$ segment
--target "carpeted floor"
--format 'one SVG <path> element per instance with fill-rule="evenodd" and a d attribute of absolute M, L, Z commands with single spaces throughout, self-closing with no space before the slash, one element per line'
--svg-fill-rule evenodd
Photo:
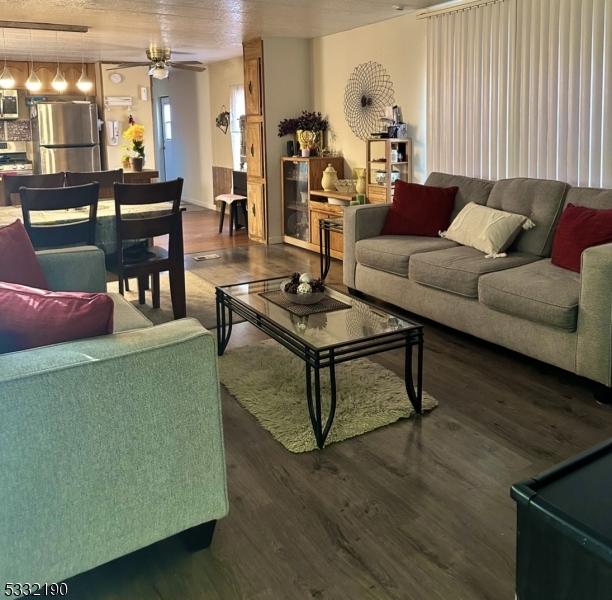
<path fill-rule="evenodd" d="M 186 271 L 185 278 L 187 305 L 187 316 L 197 318 L 202 325 L 208 329 L 216 328 L 216 317 L 215 286 L 192 272 Z M 163 273 L 160 279 L 160 309 L 153 309 L 151 295 L 149 290 L 146 294 L 146 304 L 142 305 L 138 303 L 137 285 L 135 280 L 131 280 L 131 291 L 125 293 L 125 298 L 129 300 L 148 318 L 155 324 L 159 324 L 173 320 L 172 306 L 170 295 L 168 273 Z M 118 292 L 118 282 L 108 282 L 108 291 L 113 292 Z M 234 315 L 234 324 L 244 320 Z"/>
<path fill-rule="evenodd" d="M 295 453 L 311 451 L 317 448 L 308 414 L 305 390 L 305 368 L 302 360 L 292 354 L 274 340 L 265 340 L 255 345 L 240 347 L 228 350 L 219 360 L 220 381 L 245 409 L 249 411 L 271 435 L 288 450 Z M 362 358 L 337 366 L 337 405 L 335 418 L 326 445 L 360 435 L 416 414 L 408 398 L 403 380 L 392 372 L 377 363 Z M 329 399 L 329 371 L 324 368 L 321 372 L 322 382 L 323 415 L 327 415 Z M 428 394 L 424 392 L 423 403 L 425 411 L 430 411 L 437 406 L 437 401 Z"/>

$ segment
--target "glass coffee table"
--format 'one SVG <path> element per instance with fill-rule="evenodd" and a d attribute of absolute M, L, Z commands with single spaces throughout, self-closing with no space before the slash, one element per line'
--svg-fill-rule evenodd
<path fill-rule="evenodd" d="M 323 447 L 333 423 L 336 405 L 336 365 L 355 359 L 395 349 L 405 349 L 404 376 L 407 395 L 417 414 L 422 413 L 423 339 L 423 326 L 410 320 L 328 287 L 326 293 L 328 297 L 345 304 L 345 308 L 300 316 L 262 296 L 279 290 L 286 277 L 216 287 L 217 332 L 218 354 L 223 355 L 231 336 L 233 313 L 238 315 L 281 344 L 305 362 L 307 406 L 316 442 L 319 448 Z M 329 369 L 331 394 L 328 415 L 322 415 L 320 370 Z M 413 347 L 417 350 L 416 373 L 413 377 Z"/>

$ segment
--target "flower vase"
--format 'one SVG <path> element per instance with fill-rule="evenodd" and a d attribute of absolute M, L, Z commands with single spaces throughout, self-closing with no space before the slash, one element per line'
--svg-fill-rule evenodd
<path fill-rule="evenodd" d="M 359 168 L 358 170 L 357 168 L 352 170 L 356 176 L 356 193 L 362 195 L 366 193 L 366 188 L 365 169 Z"/>
<path fill-rule="evenodd" d="M 136 157 L 134 158 L 130 158 L 130 166 L 132 171 L 136 172 L 140 172 L 143 170 L 144 162 L 144 157 Z"/>

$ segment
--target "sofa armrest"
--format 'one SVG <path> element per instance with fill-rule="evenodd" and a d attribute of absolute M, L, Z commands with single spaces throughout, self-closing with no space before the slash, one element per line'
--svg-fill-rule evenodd
<path fill-rule="evenodd" d="M 577 373 L 607 386 L 612 386 L 612 244 L 606 244 L 586 249 L 582 254 L 581 263 L 581 286 L 578 317 L 576 367 Z"/>
<path fill-rule="evenodd" d="M 75 247 L 37 251 L 36 254 L 51 290 L 60 291 L 106 292 L 106 277 L 105 256 L 103 251 L 95 246 Z"/>
<path fill-rule="evenodd" d="M 367 205 L 346 208 L 344 212 L 344 217 L 343 280 L 345 285 L 351 288 L 355 288 L 355 271 L 356 267 L 355 248 L 356 242 L 363 239 L 374 237 L 379 235 L 384 225 L 390 206 L 389 204 L 371 204 Z"/>
<path fill-rule="evenodd" d="M 59 581 L 199 524 L 225 516 L 228 506 L 216 348 L 212 335 L 193 319 L 182 319 L 154 327 L 9 354 L 0 355 L 0 481 L 0 538 L 4 540 L 0 560 L 0 581 Z"/>

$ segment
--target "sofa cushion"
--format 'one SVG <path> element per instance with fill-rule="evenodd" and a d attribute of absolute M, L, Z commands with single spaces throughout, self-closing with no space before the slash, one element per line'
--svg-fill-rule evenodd
<path fill-rule="evenodd" d="M 11 224 L 0 228 L 0 281 L 8 282 L 41 289 L 48 289 L 48 285 L 27 232 L 21 221 L 17 220 Z"/>
<path fill-rule="evenodd" d="M 562 215 L 554 237 L 551 260 L 554 265 L 577 272 L 581 271 L 581 260 L 582 252 L 588 248 L 612 242 L 612 208 L 606 209 L 598 209 L 581 206 L 576 206 L 570 203 L 566 207 Z"/>
<path fill-rule="evenodd" d="M 496 259 L 486 258 L 484 254 L 476 249 L 464 246 L 460 246 L 426 253 L 413 256 L 409 266 L 409 278 L 417 283 L 467 297 L 478 298 L 478 281 L 481 275 L 508 269 L 536 261 L 538 257 L 522 253 L 514 253 Z"/>
<path fill-rule="evenodd" d="M 111 299 L 104 293 L 72 292 L 56 292 L 10 283 L 0 282 L 0 352 L 12 352 L 112 333 L 114 305 Z"/>
<path fill-rule="evenodd" d="M 522 233 L 513 246 L 513 250 L 541 256 L 550 256 L 554 229 L 561 211 L 568 184 L 558 181 L 527 178 L 505 179 L 496 182 L 487 201 L 487 206 L 497 209 L 524 215 L 530 218 L 537 225 L 532 230 Z"/>
<path fill-rule="evenodd" d="M 439 232 L 449 226 L 451 214 L 453 210 L 457 187 L 445 188 L 408 183 L 398 179 L 395 184 L 393 201 L 380 235 L 413 235 L 437 237 Z"/>
<path fill-rule="evenodd" d="M 443 239 L 419 236 L 379 236 L 358 241 L 355 245 L 355 251 L 356 261 L 363 265 L 387 272 L 404 276 L 408 276 L 408 264 L 411 256 L 424 252 L 428 252 L 457 246 L 453 241 Z"/>
<path fill-rule="evenodd" d="M 146 317 L 130 302 L 126 300 L 123 296 L 118 293 L 109 293 L 108 296 L 110 296 L 114 303 L 114 326 L 113 333 L 150 327 L 154 324 Z"/>
<path fill-rule="evenodd" d="M 479 281 L 479 301 L 491 308 L 529 320 L 574 332 L 576 328 L 580 289 L 580 276 L 576 273 L 553 265 L 549 258 L 526 265 L 505 271 L 482 276 Z"/>
<path fill-rule="evenodd" d="M 485 253 L 487 257 L 496 258 L 505 255 L 505 251 L 515 240 L 522 230 L 528 230 L 535 226 L 533 222 L 525 216 L 498 210 L 485 206 L 481 206 L 470 202 L 455 218 L 447 231 L 440 232 L 440 236 Z"/>
<path fill-rule="evenodd" d="M 568 190 L 566 197 L 565 206 L 572 204 L 576 206 L 582 206 L 594 209 L 612 209 L 612 189 L 593 188 L 581 187 L 573 187 Z"/>
<path fill-rule="evenodd" d="M 493 181 L 474 178 L 437 172 L 432 172 L 427 179 L 425 183 L 427 185 L 441 187 L 459 187 L 458 191 L 455 197 L 455 204 L 451 219 L 455 217 L 461 210 L 466 205 L 471 202 L 481 205 L 486 205 L 490 193 L 494 185 Z"/>

